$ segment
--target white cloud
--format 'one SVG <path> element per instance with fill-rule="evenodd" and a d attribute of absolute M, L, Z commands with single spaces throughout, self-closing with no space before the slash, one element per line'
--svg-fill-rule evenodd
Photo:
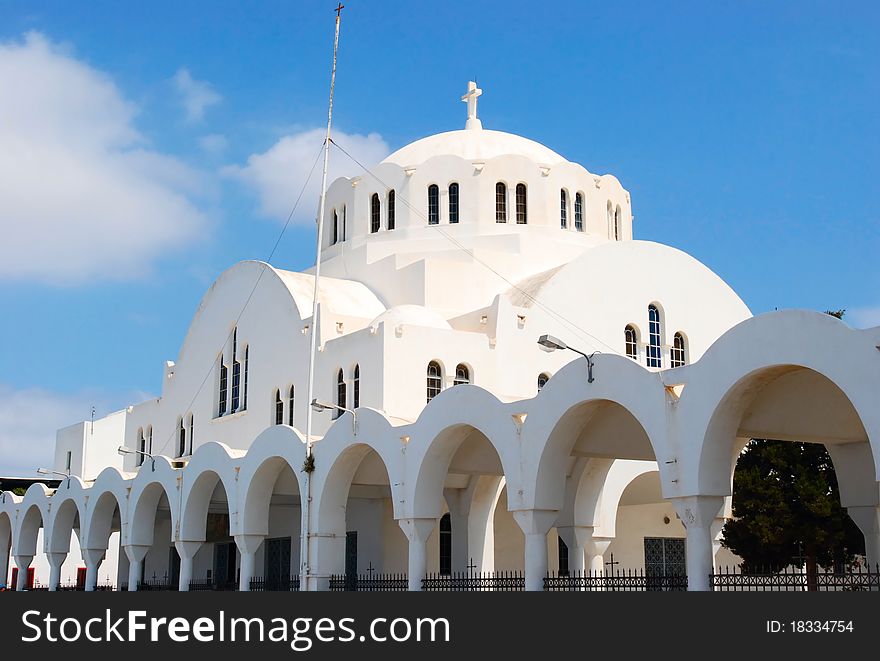
<path fill-rule="evenodd" d="M 0 476 L 33 476 L 38 467 L 53 467 L 55 435 L 57 429 L 89 419 L 92 405 L 96 406 L 97 416 L 102 416 L 129 403 L 136 403 L 150 397 L 143 393 L 129 393 L 128 398 L 112 398 L 104 394 L 89 392 L 62 394 L 38 388 L 16 389 L 8 385 L 0 384 L 0 464 Z"/>
<path fill-rule="evenodd" d="M 284 136 L 265 152 L 251 155 L 244 166 L 228 166 L 223 172 L 244 182 L 258 194 L 260 212 L 264 215 L 282 220 L 286 219 L 320 151 L 325 135 L 325 129 L 312 129 Z M 332 139 L 367 167 L 374 165 L 383 159 L 389 152 L 388 146 L 380 134 L 360 135 L 334 131 Z M 298 223 L 313 223 L 316 215 L 317 201 L 320 195 L 321 163 L 317 164 L 294 219 Z M 331 156 L 328 183 L 341 176 L 363 175 L 362 169 L 338 150 L 331 148 Z"/>
<path fill-rule="evenodd" d="M 224 152 L 228 145 L 228 140 L 223 134 L 208 134 L 199 138 L 199 145 L 202 150 L 209 155 L 215 156 Z"/>
<path fill-rule="evenodd" d="M 189 244 L 205 225 L 205 219 L 189 197 L 205 188 L 202 176 L 171 156 L 153 151 L 132 124 L 138 109 L 124 98 L 111 79 L 36 32 L 30 32 L 20 41 L 0 42 L 0 228 L 0 279 L 31 279 L 60 284 L 75 284 L 94 279 L 128 279 L 149 273 L 153 260 L 167 252 Z"/>
<path fill-rule="evenodd" d="M 856 328 L 871 328 L 876 326 L 880 326 L 880 305 L 873 307 L 863 307 L 847 310 L 844 320 L 852 326 Z"/>
<path fill-rule="evenodd" d="M 222 98 L 208 82 L 193 79 L 188 69 L 184 67 L 178 70 L 172 80 L 180 101 L 185 111 L 187 120 L 191 122 L 202 121 L 207 108 L 220 102 Z"/>

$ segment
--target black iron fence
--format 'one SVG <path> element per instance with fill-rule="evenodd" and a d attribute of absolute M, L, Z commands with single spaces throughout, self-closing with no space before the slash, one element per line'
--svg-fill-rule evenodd
<path fill-rule="evenodd" d="M 173 581 L 166 577 L 160 578 L 155 578 L 138 581 L 137 586 L 137 591 L 177 591 L 179 588 L 179 581 Z"/>
<path fill-rule="evenodd" d="M 550 573 L 544 580 L 544 590 L 556 592 L 563 591 L 606 591 L 613 592 L 622 591 L 633 592 L 656 591 L 687 591 L 687 575 L 666 575 L 648 572 L 643 569 L 616 570 L 612 572 L 596 571 L 557 573 Z"/>
<path fill-rule="evenodd" d="M 358 575 L 334 575 L 330 577 L 329 584 L 330 591 L 344 591 L 375 592 L 408 591 L 408 578 L 406 574 L 360 574 Z"/>
<path fill-rule="evenodd" d="M 778 572 L 744 570 L 740 567 L 728 567 L 709 576 L 713 590 L 718 591 L 880 591 L 880 565 L 866 567 L 860 566 L 837 571 L 820 570 L 813 573 L 809 573 L 800 568 L 790 567 Z"/>
<path fill-rule="evenodd" d="M 255 577 L 250 580 L 249 587 L 251 591 L 290 591 L 292 592 L 300 590 L 300 576 L 280 579 L 271 578 L 269 579 L 262 577 Z"/>
<path fill-rule="evenodd" d="M 428 574 L 422 581 L 422 590 L 427 591 L 523 591 L 525 587 L 525 578 L 522 571 L 500 571 L 498 572 L 465 572 L 446 574 Z"/>
<path fill-rule="evenodd" d="M 238 583 L 233 581 L 221 582 L 220 583 L 216 582 L 212 579 L 197 579 L 189 581 L 189 591 L 238 591 Z"/>

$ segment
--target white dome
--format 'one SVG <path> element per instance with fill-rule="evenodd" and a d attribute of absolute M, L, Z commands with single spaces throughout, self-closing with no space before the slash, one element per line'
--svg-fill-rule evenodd
<path fill-rule="evenodd" d="M 370 327 L 376 327 L 383 322 L 392 327 L 403 325 L 445 329 L 451 329 L 450 325 L 444 318 L 434 311 L 422 306 L 409 304 L 404 304 L 393 307 L 379 315 L 370 323 Z"/>
<path fill-rule="evenodd" d="M 501 155 L 517 155 L 524 156 L 540 164 L 554 164 L 567 161 L 564 157 L 537 142 L 514 134 L 491 130 L 477 129 L 479 130 L 456 130 L 433 135 L 413 142 L 392 153 L 383 162 L 396 164 L 403 167 L 421 164 L 433 156 L 451 155 L 474 161 L 485 161 Z"/>

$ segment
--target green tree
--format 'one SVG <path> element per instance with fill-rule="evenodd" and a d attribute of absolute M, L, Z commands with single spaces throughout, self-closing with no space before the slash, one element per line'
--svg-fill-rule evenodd
<path fill-rule="evenodd" d="M 864 537 L 840 503 L 838 485 L 832 462 L 826 448 L 822 444 L 752 439 L 739 457 L 734 475 L 733 498 L 733 519 L 727 521 L 723 529 L 722 544 L 742 558 L 744 572 L 778 571 L 803 557 L 809 577 L 814 577 L 818 566 L 830 568 L 844 564 L 852 564 L 855 554 L 864 554 Z"/>

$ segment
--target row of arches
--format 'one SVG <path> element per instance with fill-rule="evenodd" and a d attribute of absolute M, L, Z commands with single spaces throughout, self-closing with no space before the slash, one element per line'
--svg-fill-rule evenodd
<path fill-rule="evenodd" d="M 447 388 L 434 397 L 415 422 L 399 425 L 370 409 L 359 410 L 357 426 L 335 424 L 314 446 L 309 533 L 301 567 L 309 589 L 325 586 L 330 576 L 345 573 L 347 532 L 357 532 L 357 548 L 374 548 L 373 567 L 390 571 L 405 567 L 414 590 L 429 567 L 442 516 L 449 512 L 453 565 L 473 552 L 482 568 L 490 562 L 489 520 L 496 532 L 510 523 L 520 532 L 520 555 L 528 589 L 540 589 L 549 566 L 548 541 L 555 533 L 565 541 L 570 567 L 586 566 L 613 532 L 597 504 L 626 488 L 624 476 L 636 466 L 650 466 L 663 495 L 686 528 L 687 577 L 693 589 L 706 589 L 712 568 L 713 545 L 743 433 L 826 443 L 836 465 L 844 507 L 877 515 L 880 415 L 873 404 L 880 382 L 876 368 L 878 331 L 855 331 L 813 315 L 779 313 L 745 322 L 730 331 L 696 363 L 684 367 L 685 389 L 673 400 L 657 376 L 623 357 L 601 354 L 594 357 L 596 378 L 588 383 L 583 359 L 564 366 L 533 398 L 505 403 L 480 388 Z M 200 447 L 183 469 L 161 457 L 129 479 L 109 468 L 89 487 L 73 477 L 53 494 L 39 484 L 21 498 L 4 493 L 0 506 L 17 566 L 24 573 L 37 551 L 37 531 L 45 526 L 45 553 L 64 555 L 71 529 L 78 529 L 87 565 L 97 567 L 106 551 L 105 532 L 119 529 L 131 576 L 136 579 L 146 557 L 167 556 L 170 543 L 179 557 L 180 587 L 219 573 L 219 560 L 237 553 L 233 566 L 244 589 L 264 562 L 257 554 L 273 540 L 290 538 L 289 572 L 296 564 L 304 439 L 290 426 L 270 426 L 245 453 L 212 442 Z M 870 562 L 878 561 L 880 532 L 861 517 Z M 829 354 L 818 354 L 813 347 L 828 346 Z"/>

